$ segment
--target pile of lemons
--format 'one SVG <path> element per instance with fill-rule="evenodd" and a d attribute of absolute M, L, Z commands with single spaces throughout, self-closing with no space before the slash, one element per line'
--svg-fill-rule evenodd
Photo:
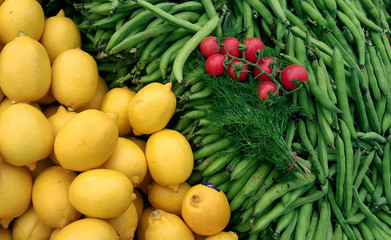
<path fill-rule="evenodd" d="M 228 201 L 224 193 L 212 185 L 202 184 L 191 186 L 186 182 L 192 172 L 194 161 L 192 150 L 186 138 L 177 131 L 165 128 L 176 110 L 176 98 L 171 89 L 171 83 L 150 83 L 136 93 L 126 87 L 109 89 L 99 74 L 96 62 L 92 56 L 81 49 L 81 38 L 76 24 L 61 11 L 56 16 L 45 18 L 42 6 L 35 0 L 0 0 L 0 192 L 0 239 L 6 240 L 43 239 L 53 240 L 84 239 L 138 239 L 142 240 L 169 239 L 239 239 L 234 232 L 224 230 L 229 223 L 230 213 Z"/>

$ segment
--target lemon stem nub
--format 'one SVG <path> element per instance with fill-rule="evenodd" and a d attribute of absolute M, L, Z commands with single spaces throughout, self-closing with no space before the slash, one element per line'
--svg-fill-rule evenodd
<path fill-rule="evenodd" d="M 201 201 L 201 197 L 199 195 L 195 194 L 192 196 L 193 203 L 194 202 L 195 203 L 199 203 Z"/>
<path fill-rule="evenodd" d="M 154 219 L 160 218 L 161 215 L 159 210 L 154 210 L 151 214 L 153 218 L 156 218 Z"/>
<path fill-rule="evenodd" d="M 19 36 L 27 36 L 21 31 L 23 30 L 19 30 L 18 35 Z"/>

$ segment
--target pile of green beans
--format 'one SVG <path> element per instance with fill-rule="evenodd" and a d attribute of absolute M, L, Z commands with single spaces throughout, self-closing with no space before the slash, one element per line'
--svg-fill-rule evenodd
<path fill-rule="evenodd" d="M 217 14 L 213 4 L 210 0 L 200 1 L 187 1 L 182 3 L 170 2 L 159 0 L 128 0 L 124 1 L 118 0 L 109 1 L 105 0 L 94 0 L 75 4 L 75 8 L 80 12 L 84 20 L 78 24 L 84 40 L 82 48 L 92 54 L 96 59 L 101 76 L 108 82 L 109 88 L 134 85 L 137 90 L 149 82 L 183 80 L 183 68 L 190 55 L 203 39 L 214 32 L 223 17 L 224 13 Z"/>
<path fill-rule="evenodd" d="M 157 0 L 122 1 L 95 0 L 74 5 L 87 19 L 79 25 L 88 41 L 84 41 L 83 48 L 96 56 L 100 72 L 113 88 L 126 85 L 141 87 L 145 84 L 156 81 L 174 81 L 173 90 L 178 98 L 177 110 L 170 126 L 185 135 L 194 150 L 195 168 L 188 182 L 194 184 L 201 182 L 213 183 L 225 193 L 230 202 L 232 216 L 227 229 L 236 231 L 241 239 L 365 239 L 391 239 L 391 86 L 390 16 L 382 0 L 235 0 L 222 4 L 207 0 L 174 3 Z M 220 133 L 210 129 L 207 115 L 212 103 L 213 92 L 203 80 L 204 65 L 194 65 L 192 71 L 184 71 L 184 67 L 195 64 L 190 57 L 204 37 L 214 34 L 220 41 L 225 32 L 221 25 L 227 13 L 234 15 L 236 27 L 244 30 L 244 38 L 256 36 L 280 52 L 280 59 L 290 63 L 304 65 L 310 76 L 304 87 L 289 96 L 291 101 L 301 107 L 302 116 L 297 120 L 289 122 L 284 139 L 300 160 L 311 162 L 311 172 L 286 181 L 281 181 L 283 173 L 267 162 L 257 162 L 244 157 L 231 147 L 234 143 Z"/>

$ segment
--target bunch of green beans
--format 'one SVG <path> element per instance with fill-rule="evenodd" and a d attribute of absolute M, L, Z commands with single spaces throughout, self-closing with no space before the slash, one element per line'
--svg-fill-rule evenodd
<path fill-rule="evenodd" d="M 109 84 L 109 88 L 134 85 L 139 88 L 150 82 L 163 81 L 183 80 L 183 67 L 192 52 L 199 44 L 202 39 L 213 33 L 225 15 L 221 11 L 218 15 L 213 4 L 208 0 L 202 2 L 196 1 L 189 1 L 180 3 L 157 0 L 130 0 L 124 1 L 116 0 L 112 1 L 94 0 L 75 4 L 75 7 L 83 17 L 84 21 L 78 23 L 84 39 L 82 48 L 95 56 L 101 75 Z"/>

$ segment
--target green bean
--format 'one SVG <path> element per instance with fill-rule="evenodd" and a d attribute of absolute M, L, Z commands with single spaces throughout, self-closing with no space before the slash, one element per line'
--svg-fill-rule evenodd
<path fill-rule="evenodd" d="M 318 125 L 320 129 L 320 132 L 327 145 L 331 147 L 334 147 L 334 134 L 329 123 L 327 121 L 322 110 L 321 106 L 316 102 L 315 104 L 317 109 L 319 109 L 318 114 Z"/>
<path fill-rule="evenodd" d="M 244 38 L 247 38 L 254 37 L 254 30 L 253 19 L 252 14 L 251 7 L 248 3 L 244 1 L 242 4 L 243 4 L 243 14 L 244 26 L 246 30 Z"/>
<path fill-rule="evenodd" d="M 356 225 L 358 224 L 366 218 L 366 215 L 360 212 L 361 213 L 358 213 L 352 216 L 347 218 L 346 220 L 346 224 L 347 223 L 351 225 Z"/>
<path fill-rule="evenodd" d="M 381 32 L 384 30 L 376 24 L 365 16 L 363 13 L 356 8 L 355 7 L 349 0 L 345 0 L 346 5 L 350 8 L 360 22 L 367 27 L 377 32 Z"/>
<path fill-rule="evenodd" d="M 358 224 L 358 227 L 360 231 L 363 235 L 363 238 L 366 240 L 375 240 L 375 239 L 370 229 L 364 221 L 363 221 Z"/>
<path fill-rule="evenodd" d="M 327 199 L 329 200 L 330 206 L 335 217 L 336 218 L 343 229 L 345 234 L 347 235 L 348 239 L 356 239 L 356 238 L 353 231 L 349 225 L 347 224 L 345 219 L 335 200 L 333 190 L 330 182 L 328 182 L 329 186 L 327 194 Z"/>
<path fill-rule="evenodd" d="M 170 57 L 181 49 L 186 42 L 190 39 L 190 36 L 183 38 L 172 45 L 162 54 L 160 59 L 159 66 L 160 71 L 163 78 L 165 79 L 167 76 L 166 72 L 167 72 L 168 65 L 170 61 Z"/>
<path fill-rule="evenodd" d="M 269 189 L 257 202 L 254 209 L 254 215 L 257 216 L 263 213 L 265 208 L 269 206 L 273 201 L 280 197 L 285 193 L 312 183 L 315 181 L 315 175 L 313 174 L 308 174 L 303 178 L 298 178 L 284 183 L 280 183 L 276 184 Z"/>
<path fill-rule="evenodd" d="M 369 127 L 369 122 L 367 116 L 366 110 L 361 91 L 359 84 L 359 80 L 356 71 L 353 71 L 352 74 L 351 81 L 351 85 L 354 98 L 359 116 L 362 131 L 366 131 Z"/>
<path fill-rule="evenodd" d="M 288 240 L 292 238 L 293 237 L 292 234 L 297 226 L 296 227 L 298 216 L 298 210 L 296 209 L 291 211 L 292 213 L 293 211 L 293 216 L 289 224 L 285 229 L 282 235 L 281 236 L 280 240 Z"/>
<path fill-rule="evenodd" d="M 258 168 L 258 164 L 254 164 L 254 165 L 248 168 L 244 175 L 240 178 L 233 181 L 227 193 L 226 192 L 227 199 L 231 201 L 230 205 L 231 209 L 231 211 L 233 211 L 240 207 L 244 201 L 247 197 L 243 195 L 243 187 L 248 181 L 256 170 Z M 231 202 L 235 199 L 233 198 L 236 198 L 234 202 Z M 236 196 L 240 196 L 237 199 Z"/>
<path fill-rule="evenodd" d="M 183 82 L 183 66 L 191 53 L 199 44 L 205 37 L 209 36 L 209 35 L 217 26 L 219 19 L 216 15 L 215 17 L 210 20 L 188 41 L 187 42 L 180 51 L 175 60 L 173 66 L 173 72 L 177 81 L 181 83 Z"/>
<path fill-rule="evenodd" d="M 386 112 L 383 118 L 382 124 L 381 127 L 381 133 L 384 134 L 385 134 L 388 129 L 390 128 L 391 124 L 391 113 L 387 112 Z"/>
<path fill-rule="evenodd" d="M 312 121 L 307 118 L 305 119 L 306 125 L 306 126 L 308 137 L 312 145 L 315 146 L 317 141 L 317 135 L 318 135 L 316 123 L 315 121 Z"/>
<path fill-rule="evenodd" d="M 342 228 L 340 224 L 336 223 L 335 226 L 334 232 L 333 235 L 333 239 L 336 240 L 342 240 L 343 238 L 343 233 Z"/>
<path fill-rule="evenodd" d="M 365 66 L 366 70 L 367 70 L 370 89 L 372 93 L 374 98 L 378 101 L 381 97 L 380 88 L 379 90 L 377 79 L 374 72 L 373 65 L 371 62 L 371 59 L 369 53 L 368 54 L 369 50 L 367 46 L 367 53 L 365 57 Z"/>
<path fill-rule="evenodd" d="M 210 176 L 214 174 L 224 168 L 238 153 L 236 151 L 232 153 L 225 153 L 220 156 L 219 157 L 214 159 L 203 171 L 202 174 L 205 178 L 205 176 Z"/>
<path fill-rule="evenodd" d="M 373 213 L 382 221 L 390 226 L 391 226 L 391 218 L 390 214 L 386 213 L 383 211 L 377 211 Z"/>
<path fill-rule="evenodd" d="M 341 117 L 347 125 L 351 134 L 352 138 L 357 138 L 355 130 L 352 117 L 350 113 L 348 99 L 346 91 L 346 83 L 344 69 L 342 64 L 341 63 L 343 58 L 342 57 L 340 50 L 338 48 L 334 48 L 334 53 L 333 57 L 334 63 L 334 78 L 337 89 L 336 92 L 338 102 L 338 106 L 342 111 L 343 113 Z"/>
<path fill-rule="evenodd" d="M 247 156 L 239 162 L 235 167 L 231 173 L 231 180 L 235 180 L 241 178 L 247 172 L 248 168 L 255 166 L 253 165 L 258 165 L 259 163 L 258 161 L 254 161 L 254 159 L 250 157 Z"/>
<path fill-rule="evenodd" d="M 390 142 L 389 142 L 385 145 L 384 150 L 384 152 L 382 166 L 382 176 L 384 183 L 384 190 L 387 201 L 391 203 L 391 178 L 390 167 L 391 169 L 390 163 L 391 159 L 390 158 Z"/>
<path fill-rule="evenodd" d="M 272 14 L 269 10 L 261 1 L 257 0 L 245 0 L 248 4 L 260 14 L 262 20 L 263 18 L 268 25 L 273 25 L 274 23 L 274 18 Z"/>
<path fill-rule="evenodd" d="M 304 21 L 296 15 L 291 12 L 290 10 L 286 9 L 284 9 L 284 13 L 286 17 L 290 24 L 291 24 L 299 28 L 299 29 L 303 31 L 307 31 L 307 29 L 305 25 L 304 26 Z"/>
<path fill-rule="evenodd" d="M 374 158 L 375 154 L 375 152 L 373 149 L 366 157 L 364 160 L 364 163 L 363 163 L 361 168 L 360 168 L 358 173 L 355 179 L 354 180 L 354 185 L 357 189 L 361 184 L 363 179 L 371 163 Z"/>
<path fill-rule="evenodd" d="M 311 202 L 301 206 L 298 213 L 298 217 L 296 231 L 295 233 L 296 239 L 305 239 L 305 236 L 309 228 L 310 224 L 311 216 L 313 208 L 313 203 Z"/>
<path fill-rule="evenodd" d="M 321 204 L 321 206 L 319 214 L 320 216 L 319 221 L 314 239 L 317 240 L 323 239 L 325 240 L 327 236 L 327 229 L 328 225 L 327 222 L 329 222 L 331 217 L 331 212 L 329 203 L 325 200 L 323 200 Z"/>
<path fill-rule="evenodd" d="M 389 90 L 388 86 L 388 82 L 387 78 L 384 73 L 382 67 L 381 69 L 380 59 L 377 57 L 375 49 L 373 46 L 369 46 L 368 49 L 368 51 L 372 64 L 376 77 L 379 88 L 383 93 L 388 94 Z"/>
<path fill-rule="evenodd" d="M 167 22 L 177 26 L 180 27 L 184 28 L 190 31 L 196 32 L 200 30 L 202 28 L 201 27 L 197 25 L 182 19 L 178 18 L 171 14 L 165 11 L 146 1 L 142 0 L 137 0 L 138 4 L 151 12 L 156 16 L 160 18 L 161 18 Z"/>
<path fill-rule="evenodd" d="M 204 146 L 200 149 L 194 152 L 194 158 L 195 160 L 200 159 L 204 157 L 208 156 L 214 153 L 222 150 L 226 148 L 231 145 L 231 140 L 227 138 L 223 138 L 221 139 Z"/>
<path fill-rule="evenodd" d="M 255 192 L 261 185 L 264 181 L 266 177 L 269 173 L 272 168 L 272 165 L 267 162 L 263 163 L 261 163 L 261 164 L 256 171 L 251 177 L 244 187 L 243 188 L 243 195 L 248 196 L 250 196 L 255 193 Z"/>
<path fill-rule="evenodd" d="M 327 22 L 326 20 L 318 10 L 316 7 L 312 6 L 308 3 L 306 1 L 302 1 L 301 3 L 302 5 L 303 11 L 313 20 L 317 22 L 320 26 L 327 27 Z"/>
<path fill-rule="evenodd" d="M 308 231 L 306 234 L 306 238 L 304 239 L 312 240 L 314 238 L 318 224 L 319 220 L 319 214 L 315 209 L 312 214 L 310 223 Z"/>
<path fill-rule="evenodd" d="M 346 169 L 346 164 L 345 147 L 342 138 L 338 135 L 336 138 L 337 161 L 337 166 L 336 187 L 336 201 L 339 207 L 342 208 L 343 204 L 344 189 L 345 185 Z"/>
<path fill-rule="evenodd" d="M 373 19 L 378 19 L 378 13 L 377 9 L 371 0 L 361 0 L 361 2 L 365 8 L 366 11 L 370 14 Z"/>

